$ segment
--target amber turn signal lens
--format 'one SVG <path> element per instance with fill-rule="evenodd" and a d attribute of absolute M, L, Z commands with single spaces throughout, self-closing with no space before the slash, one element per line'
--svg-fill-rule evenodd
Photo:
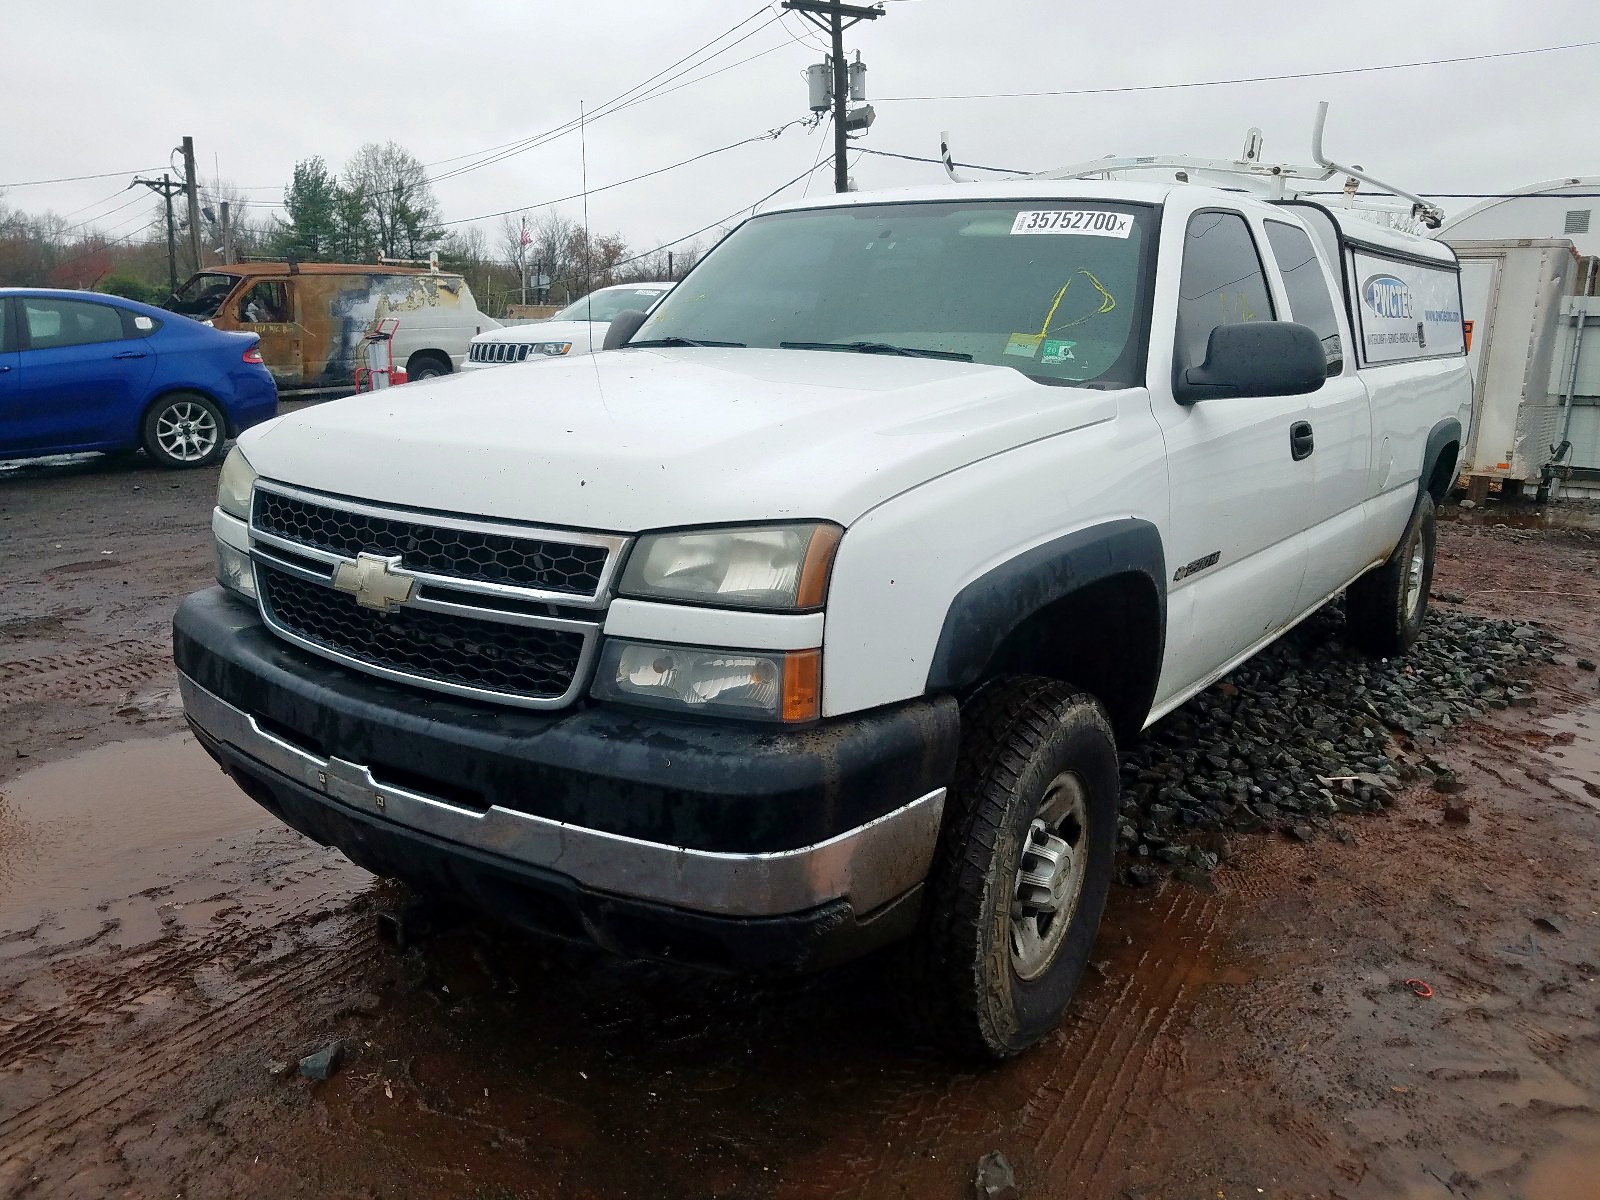
<path fill-rule="evenodd" d="M 821 650 L 814 649 L 787 653 L 784 657 L 782 716 L 783 722 L 803 722 L 817 719 L 820 715 L 820 681 Z"/>
<path fill-rule="evenodd" d="M 833 560 L 843 532 L 839 527 L 829 524 L 819 524 L 813 533 L 802 564 L 796 597 L 796 607 L 801 609 L 821 607 L 825 603 Z"/>

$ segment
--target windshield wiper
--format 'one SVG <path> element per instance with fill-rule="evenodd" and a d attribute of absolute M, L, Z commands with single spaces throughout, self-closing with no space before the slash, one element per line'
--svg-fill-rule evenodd
<path fill-rule="evenodd" d="M 779 343 L 779 348 L 803 350 L 838 350 L 869 354 L 884 354 L 923 358 L 931 358 L 967 362 L 974 361 L 971 354 L 943 350 L 900 346 L 884 342 L 860 341 L 841 343 L 787 341 Z"/>
<path fill-rule="evenodd" d="M 691 339 L 673 335 L 661 338 L 625 343 L 628 348 L 645 347 L 743 347 L 747 344 L 741 342 L 704 339 Z"/>

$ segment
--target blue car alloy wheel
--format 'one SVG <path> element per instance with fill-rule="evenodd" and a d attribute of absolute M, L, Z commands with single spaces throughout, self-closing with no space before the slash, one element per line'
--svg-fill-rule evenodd
<path fill-rule="evenodd" d="M 224 421 L 214 405 L 199 394 L 178 393 L 161 399 L 150 410 L 145 419 L 143 433 L 144 448 L 152 460 L 163 466 L 180 467 L 198 467 L 217 461 L 221 456 L 226 438 Z"/>

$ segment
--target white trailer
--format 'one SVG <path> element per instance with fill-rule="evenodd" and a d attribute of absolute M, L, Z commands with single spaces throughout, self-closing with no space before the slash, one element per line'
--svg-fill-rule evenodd
<path fill-rule="evenodd" d="M 1471 496 L 1481 501 L 1495 482 L 1507 497 L 1519 495 L 1526 486 L 1545 488 L 1566 415 L 1564 389 L 1553 385 L 1552 365 L 1560 363 L 1557 348 L 1562 329 L 1564 302 L 1576 289 L 1579 259 L 1573 243 L 1562 238 L 1449 242 L 1461 262 L 1461 287 L 1465 318 L 1473 323 L 1469 360 L 1473 381 L 1473 421 L 1459 472 Z"/>

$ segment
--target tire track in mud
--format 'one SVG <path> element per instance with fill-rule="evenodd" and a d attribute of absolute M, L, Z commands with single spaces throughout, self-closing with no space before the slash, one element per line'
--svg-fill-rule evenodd
<path fill-rule="evenodd" d="M 124 641 L 80 653 L 50 655 L 0 664 L 0 707 L 31 701 L 81 699 L 101 693 L 129 689 L 172 671 L 170 653 L 163 643 Z"/>
<path fill-rule="evenodd" d="M 1141 954 L 1130 980 L 1091 1017 L 1087 1014 L 1053 1059 L 1055 1070 L 1038 1084 L 1025 1112 L 1021 1131 L 1035 1160 L 1032 1173 L 1095 1196 L 1108 1151 L 1123 1120 L 1141 1119 L 1172 1067 L 1168 1033 L 1196 984 L 1207 981 L 1206 963 L 1212 951 L 1223 908 L 1221 898 L 1187 889 L 1170 892 L 1157 919 L 1171 934 Z M 1095 1027 L 1084 1053 L 1077 1053 L 1073 1044 L 1090 1018 Z"/>
<path fill-rule="evenodd" d="M 191 1065 L 200 1050 L 213 1059 L 242 1041 L 248 1032 L 263 1021 L 286 1012 L 313 993 L 347 986 L 369 970 L 378 946 L 376 930 L 370 925 L 354 939 L 336 947 L 313 947 L 303 951 L 299 961 L 280 969 L 231 999 L 183 1021 L 176 1029 L 163 1029 L 147 1056 L 132 1063 L 124 1056 L 100 1070 L 96 1070 L 0 1122 L 0 1169 L 26 1158 L 41 1159 L 62 1143 L 82 1140 L 84 1124 L 133 1096 L 150 1097 L 156 1085 Z M 111 1114 L 110 1125 L 115 1128 L 122 1118 Z M 337 959 L 332 970 L 327 959 Z"/>
<path fill-rule="evenodd" d="M 188 983 L 200 967 L 220 967 L 235 972 L 248 971 L 252 957 L 271 948 L 282 936 L 282 925 L 261 926 L 234 919 L 218 927 L 169 934 L 137 953 L 107 962 L 78 967 L 68 978 L 69 991 L 58 1003 L 12 1017 L 0 1016 L 0 1064 L 21 1064 L 47 1046 L 68 1047 L 75 1036 L 99 1030 L 126 1010 L 163 989 Z M 325 892 L 284 913 L 280 921 L 298 928 L 338 914 Z"/>
<path fill-rule="evenodd" d="M 1174 1026 L 1186 1020 L 1194 987 L 1212 981 L 1211 961 L 1225 908 L 1225 897 L 1173 887 L 1139 923 L 1141 929 L 1161 930 L 1160 942 L 1129 958 L 1126 971 L 1068 1017 L 1071 1028 L 1046 1041 L 1010 1070 L 1033 1071 L 1017 1083 L 1032 1092 L 1007 1117 L 990 1088 L 1010 1089 L 1000 1073 L 949 1075 L 946 1061 L 930 1076 L 928 1062 L 908 1056 L 871 1080 L 875 1095 L 849 1135 L 831 1142 L 807 1161 L 804 1184 L 779 1189 L 779 1195 L 837 1198 L 900 1194 L 917 1170 L 908 1159 L 928 1147 L 975 1156 L 1000 1141 L 1024 1177 L 1051 1181 L 1051 1195 L 1074 1189 L 1085 1195 L 1102 1195 L 1097 1185 L 1116 1139 L 1129 1120 L 1141 1120 L 1171 1073 L 1184 1071 L 1185 1053 Z"/>

